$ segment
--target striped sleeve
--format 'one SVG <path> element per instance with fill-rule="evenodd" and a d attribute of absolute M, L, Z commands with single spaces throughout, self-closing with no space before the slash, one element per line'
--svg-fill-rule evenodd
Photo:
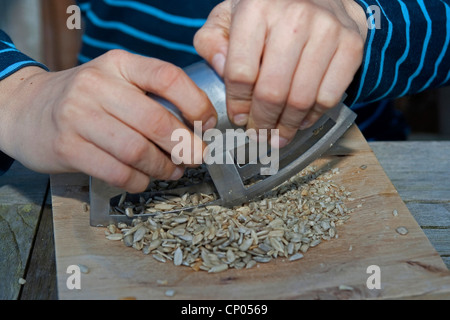
<path fill-rule="evenodd" d="M 196 32 L 205 22 L 210 11 L 221 1 L 217 0 L 206 1 L 202 0 L 192 0 L 188 1 L 172 0 L 159 1 L 153 0 L 110 0 L 96 1 L 78 0 L 78 4 L 82 10 L 85 24 L 83 38 L 83 43 L 79 57 L 79 62 L 84 63 L 112 49 L 122 49 L 134 53 L 164 60 L 183 67 L 193 63 L 200 59 L 193 45 L 193 39 Z"/>
<path fill-rule="evenodd" d="M 450 40 L 450 0 L 354 0 L 365 9 L 369 28 L 366 43 L 364 58 L 360 69 L 348 91 L 348 104 L 361 103 L 370 103 L 385 99 L 390 99 L 421 92 L 427 89 L 441 87 L 450 83 L 450 53 L 448 49 Z"/>
<path fill-rule="evenodd" d="M 20 69 L 27 66 L 39 66 L 46 69 L 46 67 L 32 59 L 18 50 L 12 42 L 8 35 L 0 29 L 0 80 L 2 80 Z"/>

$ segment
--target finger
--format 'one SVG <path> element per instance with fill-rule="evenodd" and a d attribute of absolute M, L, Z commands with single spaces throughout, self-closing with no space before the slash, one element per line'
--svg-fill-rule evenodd
<path fill-rule="evenodd" d="M 92 143 L 102 150 L 108 153 L 121 162 L 132 167 L 153 178 L 160 179 L 177 179 L 181 177 L 184 170 L 178 167 L 157 147 L 139 133 L 133 130 L 120 121 L 105 112 L 102 115 L 95 118 L 89 117 L 85 117 L 85 121 L 79 123 L 79 131 L 81 136 L 87 141 Z"/>
<path fill-rule="evenodd" d="M 120 51 L 112 51 L 109 55 L 116 55 L 119 57 L 112 57 L 111 60 L 117 59 L 122 76 L 130 83 L 145 91 L 150 92 L 168 100 L 178 108 L 186 119 L 192 123 L 195 121 L 202 121 L 205 130 L 214 127 L 217 122 L 217 114 L 215 109 L 211 103 L 205 92 L 200 89 L 180 68 L 166 62 Z"/>
<path fill-rule="evenodd" d="M 345 91 L 350 84 L 362 61 L 364 44 L 358 34 L 351 32 L 344 31 L 339 42 L 339 46 L 329 65 L 324 77 L 321 83 L 315 105 L 305 118 L 303 124 L 305 128 L 312 125 L 326 112 L 335 106 L 340 102 Z"/>
<path fill-rule="evenodd" d="M 293 138 L 298 129 L 305 129 L 311 125 L 310 121 L 316 117 L 309 118 L 307 116 L 314 106 L 322 80 L 332 58 L 336 51 L 337 45 L 333 34 L 327 34 L 320 30 L 311 35 L 302 53 L 299 64 L 295 73 L 288 99 L 286 107 L 279 120 L 280 136 L 289 141 Z M 313 112 L 320 111 L 319 107 Z"/>
<path fill-rule="evenodd" d="M 149 177 L 138 170 L 124 164 L 107 153 L 101 150 L 96 146 L 78 137 L 75 142 L 69 145 L 71 149 L 67 151 L 67 158 L 70 165 L 77 170 L 102 180 L 112 185 L 123 189 L 132 193 L 136 193 L 144 191 L 147 187 L 150 181 Z"/>
<path fill-rule="evenodd" d="M 300 109 L 296 108 L 292 106 L 287 106 L 284 110 L 278 124 L 276 128 L 279 130 L 279 137 L 276 137 L 280 140 L 274 142 L 278 144 L 279 149 L 289 144 L 299 129 L 299 123 L 303 123 L 302 122 L 308 113 L 308 111 L 304 111 Z"/>
<path fill-rule="evenodd" d="M 340 102 L 345 91 L 351 83 L 362 62 L 364 45 L 360 35 L 354 32 L 344 31 L 338 48 L 329 66 L 321 83 L 317 99 L 318 104 L 327 108 L 332 108 Z"/>
<path fill-rule="evenodd" d="M 201 57 L 203 57 L 216 71 L 221 77 L 223 77 L 229 42 L 229 31 L 231 23 L 231 17 L 232 5 L 230 1 L 224 1 L 215 7 L 210 13 L 206 22 L 200 30 L 195 34 L 194 41 L 194 46 Z"/>
<path fill-rule="evenodd" d="M 146 95 L 133 88 L 126 88 L 116 85 L 116 94 L 110 97 L 110 99 L 102 102 L 103 108 L 109 113 L 146 138 L 154 143 L 167 153 L 171 155 L 176 162 L 187 166 L 197 166 L 203 162 L 203 151 L 206 146 L 200 137 L 196 135 L 167 110 L 158 103 Z M 190 155 L 184 154 L 182 158 L 177 154 L 172 152 L 176 146 L 180 147 L 187 152 L 189 151 Z M 181 130 L 184 137 L 182 141 L 177 138 Z M 106 87 L 103 96 L 106 95 L 107 88 Z"/>
<path fill-rule="evenodd" d="M 303 130 L 308 128 L 314 125 L 314 123 L 322 117 L 324 113 L 328 111 L 330 109 L 329 108 L 317 103 L 309 110 L 309 111 L 305 117 L 302 122 L 302 125 L 300 129 Z"/>
<path fill-rule="evenodd" d="M 224 74 L 224 78 L 227 92 L 227 108 L 229 117 L 231 121 L 240 126 L 245 126 L 248 122 L 254 86 L 258 77 L 259 69 L 266 36 L 266 23 L 261 11 L 255 10 L 244 10 L 237 10 L 232 19 L 233 19 L 230 31 L 230 40 Z"/>
<path fill-rule="evenodd" d="M 264 51 L 264 55 L 257 82 L 254 90 L 250 116 L 248 127 L 258 129 L 272 129 L 276 127 L 279 118 L 286 104 L 294 74 L 296 69 L 304 46 L 307 39 L 307 32 L 299 32 L 303 28 L 298 21 L 286 21 L 288 22 L 278 24 L 272 29 L 268 35 Z"/>

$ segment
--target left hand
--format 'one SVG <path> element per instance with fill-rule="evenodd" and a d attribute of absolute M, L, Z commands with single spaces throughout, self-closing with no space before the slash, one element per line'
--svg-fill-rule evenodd
<path fill-rule="evenodd" d="M 354 0 L 226 0 L 217 6 L 211 13 L 206 23 L 195 36 L 194 44 L 199 54 L 212 65 L 225 81 L 227 93 L 227 108 L 230 119 L 238 125 L 256 129 L 279 129 L 279 137 L 272 137 L 272 142 L 283 148 L 293 138 L 298 129 L 305 129 L 313 124 L 329 109 L 338 104 L 362 62 L 364 45 L 367 32 L 367 24 L 364 11 Z"/>

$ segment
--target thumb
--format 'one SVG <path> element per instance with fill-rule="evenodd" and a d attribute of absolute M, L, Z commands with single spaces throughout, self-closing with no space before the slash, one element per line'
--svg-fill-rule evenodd
<path fill-rule="evenodd" d="M 194 46 L 200 56 L 208 62 L 222 78 L 223 76 L 229 43 L 229 32 L 231 24 L 232 6 L 232 1 L 224 1 L 215 7 L 211 12 L 204 26 L 195 34 L 194 41 Z"/>

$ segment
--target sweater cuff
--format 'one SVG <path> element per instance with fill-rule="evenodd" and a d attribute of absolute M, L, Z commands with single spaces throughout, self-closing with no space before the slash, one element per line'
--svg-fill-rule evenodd
<path fill-rule="evenodd" d="M 42 68 L 48 71 L 48 68 L 42 64 L 37 62 L 18 50 L 12 42 L 10 38 L 2 31 L 0 29 L 0 81 L 21 69 L 28 66 L 37 66 Z"/>
<path fill-rule="evenodd" d="M 23 68 L 29 66 L 37 66 L 42 68 L 48 71 L 48 68 L 42 64 L 37 62 L 19 51 L 12 42 L 10 38 L 4 32 L 0 30 L 0 81 Z M 12 158 L 0 151 L 0 175 L 6 172 L 14 162 Z"/>

